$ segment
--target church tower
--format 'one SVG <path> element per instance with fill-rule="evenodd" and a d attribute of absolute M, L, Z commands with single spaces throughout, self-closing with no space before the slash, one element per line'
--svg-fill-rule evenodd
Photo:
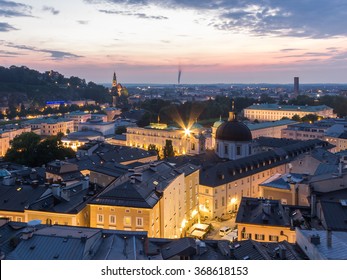
<path fill-rule="evenodd" d="M 229 113 L 228 121 L 219 124 L 216 130 L 215 135 L 215 152 L 220 158 L 224 158 L 228 159 L 233 160 L 241 158 L 248 156 L 252 154 L 252 136 L 251 132 L 247 126 L 243 123 L 238 121 L 234 109 L 234 101 L 232 101 L 232 109 Z"/>
<path fill-rule="evenodd" d="M 112 84 L 112 88 L 118 87 L 117 86 L 117 80 L 116 73 L 114 72 Z"/>

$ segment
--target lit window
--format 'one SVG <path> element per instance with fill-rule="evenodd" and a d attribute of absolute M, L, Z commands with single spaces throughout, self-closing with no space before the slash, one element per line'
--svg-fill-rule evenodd
<path fill-rule="evenodd" d="M 131 217 L 126 217 L 128 216 L 124 217 L 124 225 L 127 226 L 131 226 Z"/>
<path fill-rule="evenodd" d="M 265 238 L 264 234 L 255 234 L 255 239 L 258 240 L 264 240 Z"/>
<path fill-rule="evenodd" d="M 279 241 L 279 237 L 274 235 L 269 235 L 269 241 L 279 242 L 277 241 Z"/>

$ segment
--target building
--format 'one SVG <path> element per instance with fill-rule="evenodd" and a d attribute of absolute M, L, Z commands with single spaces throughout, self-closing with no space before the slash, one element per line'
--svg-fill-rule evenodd
<path fill-rule="evenodd" d="M 291 119 L 293 116 L 297 115 L 301 118 L 309 114 L 313 114 L 325 118 L 336 118 L 336 114 L 333 113 L 333 109 L 325 105 L 315 106 L 301 106 L 289 105 L 267 104 L 256 104 L 244 109 L 244 117 L 248 118 L 251 121 L 257 120 L 260 121 L 273 121 L 280 120 L 283 118 L 287 118 Z"/>
<path fill-rule="evenodd" d="M 78 167 L 76 164 L 70 163 L 66 161 L 55 160 L 47 164 L 46 169 L 46 179 L 51 181 L 52 182 L 75 181 L 73 180 L 81 178 L 81 174 L 78 169 Z"/>
<path fill-rule="evenodd" d="M 65 114 L 65 118 L 72 120 L 73 120 L 74 124 L 74 129 L 70 132 L 74 132 L 78 131 L 78 124 L 81 123 L 87 122 L 90 118 L 91 120 L 91 115 L 92 114 L 81 111 L 76 111 L 72 112 Z"/>
<path fill-rule="evenodd" d="M 115 126 L 114 122 L 104 122 L 101 120 L 97 119 L 95 120 L 91 120 L 87 122 L 81 123 L 79 123 L 78 127 L 78 131 L 89 131 L 89 130 L 93 131 L 97 131 L 101 132 L 103 136 L 112 135 L 115 133 Z"/>
<path fill-rule="evenodd" d="M 299 88 L 299 77 L 294 77 L 294 91 L 293 93 L 296 98 L 300 93 Z"/>
<path fill-rule="evenodd" d="M 286 128 L 283 128 L 282 132 L 281 133 L 281 138 L 284 138 L 298 140 L 319 139 L 323 139 L 327 128 L 319 126 L 319 125 L 304 123 L 297 123 L 295 124 L 290 125 Z"/>
<path fill-rule="evenodd" d="M 124 105 L 124 98 L 127 99 L 128 97 L 128 92 L 126 88 L 127 87 L 122 86 L 122 84 L 118 83 L 116 74 L 114 71 L 112 83 L 112 87 L 110 90 L 111 95 L 112 93 L 113 100 L 112 104 L 114 108 L 115 107 L 118 105 Z"/>
<path fill-rule="evenodd" d="M 8 125 L 7 125 L 0 127 L 0 157 L 4 157 L 8 149 L 11 147 L 10 142 L 12 140 L 17 136 L 23 133 L 27 132 L 31 132 L 31 127 L 29 126 Z"/>
<path fill-rule="evenodd" d="M 282 205 L 292 205 L 309 206 L 309 200 L 310 190 L 307 184 L 302 181 L 307 180 L 307 176 L 301 174 L 289 173 L 286 174 L 276 174 L 271 177 L 260 184 L 260 197 L 272 199 L 280 201 Z"/>
<path fill-rule="evenodd" d="M 120 108 L 110 107 L 106 108 L 104 110 L 107 116 L 107 121 L 111 121 L 116 120 L 114 119 L 120 116 L 122 112 Z"/>
<path fill-rule="evenodd" d="M 199 154 L 205 152 L 205 141 L 204 136 L 200 133 L 201 128 L 197 128 L 193 127 L 189 129 L 181 129 L 174 127 L 169 127 L 165 124 L 157 123 L 152 123 L 148 126 L 143 128 L 137 127 L 127 127 L 127 131 L 126 133 L 127 141 L 126 139 L 127 146 L 137 147 L 141 148 L 148 149 L 149 145 L 153 145 L 162 153 L 167 141 L 171 141 L 174 151 L 175 155 L 194 154 Z"/>
<path fill-rule="evenodd" d="M 307 256 L 311 260 L 347 260 L 347 232 L 339 232 L 323 230 L 303 230 L 299 228 L 296 228 L 296 241 L 298 245 L 301 249 Z"/>
<path fill-rule="evenodd" d="M 1 260 L 12 260 L 247 260 L 296 260 L 305 257 L 298 247 L 287 242 L 271 243 L 262 243 L 251 240 L 240 241 L 232 246 L 226 241 L 210 240 L 201 241 L 191 238 L 169 239 L 149 238 L 146 232 L 109 230 L 93 228 L 54 225 L 50 226 L 39 224 L 12 222 L 2 219 L 0 223 L 1 245 Z M 111 273 L 112 268 L 106 268 L 104 273 Z"/>
<path fill-rule="evenodd" d="M 222 218 L 230 213 L 237 212 L 242 197 L 265 197 L 265 193 L 269 199 L 271 195 L 265 191 L 261 184 L 266 180 L 276 174 L 284 174 L 289 173 L 292 167 L 290 163 L 299 156 L 309 152 L 326 143 L 320 140 L 311 140 L 304 142 L 273 138 L 266 140 L 277 147 L 269 147 L 265 150 L 253 155 L 235 160 L 230 160 L 220 159 L 212 150 L 203 155 L 190 156 L 170 158 L 168 161 L 177 165 L 187 163 L 191 163 L 201 166 L 200 173 L 199 200 L 199 208 L 201 216 L 207 219 Z M 277 141 L 279 146 L 276 146 Z"/>
<path fill-rule="evenodd" d="M 215 151 L 219 158 L 224 158 L 228 159 L 233 160 L 252 155 L 252 135 L 248 127 L 243 123 L 238 121 L 234 112 L 232 110 L 229 114 L 229 118 L 227 122 L 225 122 L 218 126 L 215 133 Z"/>
<path fill-rule="evenodd" d="M 291 223 L 289 213 L 281 203 L 279 200 L 266 200 L 254 198 L 243 197 L 237 214 L 236 221 L 238 228 L 238 240 L 252 239 L 261 242 L 273 242 L 286 241 L 290 243 L 295 243 L 296 239 L 295 235 L 295 230 Z"/>
<path fill-rule="evenodd" d="M 284 130 L 291 125 L 295 124 L 298 122 L 291 120 L 287 119 L 283 119 L 283 120 L 274 121 L 270 122 L 252 123 L 246 123 L 247 127 L 250 129 L 252 136 L 253 140 L 254 139 L 261 137 L 285 138 L 287 138 L 282 136 L 282 131 Z"/>
<path fill-rule="evenodd" d="M 61 139 L 62 143 L 65 147 L 70 148 L 76 151 L 82 146 L 86 144 L 91 141 L 104 141 L 104 137 L 101 132 L 97 131 L 89 130 L 91 131 L 80 131 L 71 133 Z"/>
<path fill-rule="evenodd" d="M 57 135 L 58 133 L 69 134 L 69 133 L 74 131 L 74 121 L 69 119 L 63 118 L 45 118 L 41 119 L 33 119 L 26 122 L 30 125 L 32 130 L 38 130 L 41 136 L 48 136 Z"/>
<path fill-rule="evenodd" d="M 115 182 L 110 185 L 90 202 L 90 226 L 99 228 L 124 230 L 133 231 L 147 231 L 150 237 L 176 238 L 184 235 L 187 228 L 197 221 L 198 217 L 198 183 L 199 169 L 195 166 L 191 164 L 185 167 L 181 167 L 177 169 L 165 162 L 159 162 L 159 163 L 147 165 L 133 169 L 127 174 L 118 178 Z"/>
<path fill-rule="evenodd" d="M 157 160 L 157 155 L 156 151 L 149 151 L 141 149 L 115 145 L 99 142 L 91 142 L 81 147 L 78 151 L 78 155 L 77 159 L 82 160 L 84 156 L 90 156 L 95 155 L 100 161 L 100 163 L 114 162 L 119 163 L 125 165 L 131 164 L 137 162 L 144 163 L 153 162 Z"/>
<path fill-rule="evenodd" d="M 88 203 L 91 197 L 89 186 L 89 178 L 83 178 L 85 179 L 76 180 L 69 182 L 56 183 L 50 184 L 46 183 L 45 187 L 37 187 L 40 188 L 46 188 L 46 193 L 31 203 L 29 205 L 25 211 L 26 219 L 25 221 L 38 220 L 42 221 L 42 223 L 49 225 L 64 225 L 88 227 L 90 224 Z"/>
<path fill-rule="evenodd" d="M 347 149 L 347 131 L 343 131 L 345 132 L 334 134 L 329 134 L 324 136 L 323 139 L 324 140 L 330 143 L 335 146 L 335 147 L 331 149 L 332 152 L 337 153 L 339 152 Z"/>

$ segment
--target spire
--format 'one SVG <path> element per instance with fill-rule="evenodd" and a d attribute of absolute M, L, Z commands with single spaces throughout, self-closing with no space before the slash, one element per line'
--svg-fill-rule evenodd
<path fill-rule="evenodd" d="M 112 87 L 116 87 L 117 85 L 117 79 L 115 71 L 113 75 Z"/>
<path fill-rule="evenodd" d="M 228 121 L 236 121 L 236 115 L 234 111 L 234 100 L 232 100 L 232 108 L 230 112 L 229 111 L 229 116 Z"/>

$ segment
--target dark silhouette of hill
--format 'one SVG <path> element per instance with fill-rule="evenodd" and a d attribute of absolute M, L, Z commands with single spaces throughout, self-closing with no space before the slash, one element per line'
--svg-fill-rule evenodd
<path fill-rule="evenodd" d="M 24 66 L 19 67 L 15 66 L 12 66 L 8 68 L 0 67 L 0 104 L 8 106 L 15 106 L 24 102 L 28 102 L 34 106 L 43 105 L 48 101 L 55 100 L 62 100 L 67 101 L 72 100 L 91 99 L 99 103 L 111 102 L 112 98 L 108 93 L 108 89 L 102 85 L 98 85 L 92 82 L 87 82 L 83 79 L 72 76 L 68 78 L 61 74 L 53 70 L 42 73 Z"/>

